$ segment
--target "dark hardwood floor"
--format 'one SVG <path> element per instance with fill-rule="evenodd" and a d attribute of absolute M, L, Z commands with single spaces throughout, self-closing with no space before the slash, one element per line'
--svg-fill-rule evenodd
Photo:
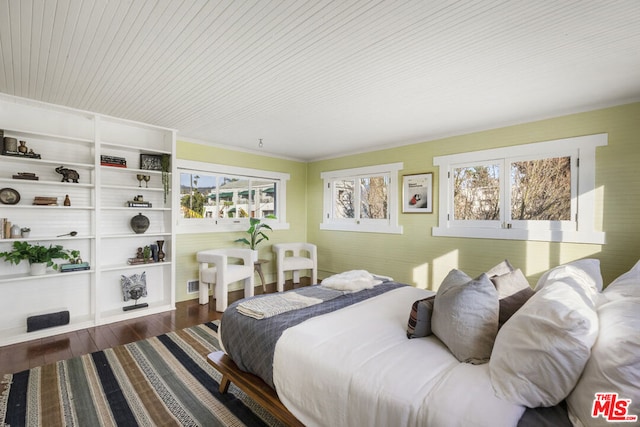
<path fill-rule="evenodd" d="M 208 305 L 198 305 L 198 299 L 176 303 L 176 310 L 137 318 L 129 320 L 81 330 L 16 344 L 0 347 L 0 374 L 14 373 L 35 367 L 109 348 L 159 335 L 221 318 L 222 313 L 215 312 L 215 300 L 211 299 Z M 229 304 L 243 297 L 243 291 L 229 292 Z M 267 293 L 275 292 L 275 283 L 267 285 Z M 262 286 L 254 288 L 256 294 L 262 294 Z M 309 279 L 302 277 L 302 286 L 309 284 Z M 285 285 L 285 289 L 292 289 L 292 285 L 289 280 Z"/>

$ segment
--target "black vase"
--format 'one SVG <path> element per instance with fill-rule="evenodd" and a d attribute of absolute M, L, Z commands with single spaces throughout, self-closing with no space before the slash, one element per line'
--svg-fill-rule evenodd
<path fill-rule="evenodd" d="M 130 222 L 131 227 L 135 233 L 140 234 L 144 233 L 149 227 L 150 223 L 149 218 L 140 213 L 133 217 Z"/>

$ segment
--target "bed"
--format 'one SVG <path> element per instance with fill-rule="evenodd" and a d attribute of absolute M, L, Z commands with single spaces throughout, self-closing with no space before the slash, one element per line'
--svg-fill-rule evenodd
<path fill-rule="evenodd" d="M 460 290 L 460 271 L 450 287 L 444 281 L 437 293 L 388 280 L 367 289 L 343 292 L 337 297 L 317 294 L 320 287 L 311 286 L 293 299 L 320 299 L 319 303 L 292 309 L 260 319 L 241 314 L 238 307 L 247 300 L 237 301 L 225 311 L 220 324 L 221 345 L 238 368 L 236 375 L 248 372 L 254 382 L 269 385 L 277 405 L 281 403 L 296 420 L 307 426 L 349 425 L 386 426 L 392 425 L 415 426 L 476 426 L 607 425 L 606 414 L 592 418 L 593 389 L 603 385 L 592 378 L 612 378 L 611 370 L 618 372 L 618 381 L 602 391 L 616 392 L 630 400 L 629 415 L 640 413 L 640 396 L 628 369 L 621 374 L 619 363 L 603 369 L 601 361 L 594 361 L 591 351 L 610 359 L 609 350 L 597 349 L 598 307 L 613 303 L 603 295 L 598 261 L 587 260 L 553 269 L 542 277 L 533 291 L 514 309 L 513 298 L 517 293 L 499 292 L 499 282 L 488 282 L 498 291 L 487 298 L 497 298 L 496 321 L 503 314 L 499 302 L 511 298 L 509 319 L 497 326 L 487 360 L 471 357 L 465 362 L 460 360 L 460 350 L 431 331 L 424 336 L 408 338 L 408 319 L 418 303 L 441 301 L 431 307 L 442 313 L 447 288 Z M 533 338 L 522 330 L 536 328 L 535 318 L 545 311 L 549 318 L 563 321 L 543 324 L 546 334 Z M 635 294 L 637 288 L 626 283 L 640 278 L 640 266 L 636 265 L 623 280 L 625 292 Z M 636 374 L 640 371 L 636 341 L 634 350 L 624 363 Z M 637 305 L 626 306 L 625 313 L 633 312 L 629 328 L 637 327 L 640 295 L 637 291 Z M 613 300 L 629 305 L 628 299 L 619 297 Z M 562 304 L 549 303 L 549 298 L 562 299 Z M 509 265 L 510 278 L 517 271 Z M 473 293 L 473 301 L 484 298 Z M 476 308 L 456 311 L 477 312 Z"/>

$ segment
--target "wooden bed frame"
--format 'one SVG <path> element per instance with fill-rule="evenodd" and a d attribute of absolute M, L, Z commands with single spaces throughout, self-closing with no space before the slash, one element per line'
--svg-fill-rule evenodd
<path fill-rule="evenodd" d="M 218 390 L 223 394 L 227 392 L 231 381 L 248 396 L 253 399 L 277 419 L 289 426 L 305 427 L 282 403 L 279 399 L 275 391 L 265 383 L 262 379 L 255 375 L 240 370 L 230 357 L 222 351 L 216 351 L 207 356 L 208 362 L 217 370 L 222 374 L 222 379 Z"/>

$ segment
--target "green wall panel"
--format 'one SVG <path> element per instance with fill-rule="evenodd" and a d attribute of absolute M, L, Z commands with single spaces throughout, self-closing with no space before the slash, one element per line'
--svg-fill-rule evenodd
<path fill-rule="evenodd" d="M 306 163 L 264 156 L 184 141 L 177 141 L 177 155 L 179 159 L 229 165 L 291 174 L 287 185 L 287 198 L 286 213 L 289 230 L 268 231 L 269 241 L 262 242 L 259 247 L 259 257 L 272 260 L 271 244 L 294 241 L 306 241 L 306 186 Z M 196 251 L 228 247 L 243 247 L 233 241 L 244 235 L 240 232 L 216 232 L 214 233 L 188 234 L 177 234 L 176 239 L 177 262 L 176 269 L 176 300 L 181 301 L 198 298 L 197 294 L 187 294 L 187 282 L 198 278 L 198 265 L 196 261 Z M 272 261 L 262 266 L 267 284 L 275 281 L 275 269 Z M 241 282 L 231 286 L 229 290 L 242 289 Z M 256 287 L 261 283 L 256 273 L 255 278 Z"/>
<path fill-rule="evenodd" d="M 640 257 L 640 222 L 637 217 L 640 207 L 640 177 L 637 171 L 640 160 L 640 103 L 632 104 L 462 135 L 438 140 L 309 163 L 308 169 L 308 206 L 322 206 L 322 183 L 319 174 L 324 171 L 395 162 L 404 162 L 403 174 L 434 172 L 434 214 L 399 214 L 403 235 L 344 232 L 320 230 L 321 208 L 308 209 L 308 240 L 318 245 L 320 278 L 348 269 L 362 268 L 373 272 L 389 275 L 400 281 L 435 290 L 451 268 L 459 268 L 471 275 L 479 274 L 505 258 L 524 271 L 533 287 L 543 271 L 559 264 L 586 257 L 600 258 L 605 285 L 631 267 Z M 603 245 L 431 237 L 431 228 L 437 225 L 438 191 L 438 170 L 433 165 L 433 157 L 443 155 L 558 139 L 598 133 L 609 133 L 608 145 L 597 149 L 596 181 L 598 206 L 596 215 L 597 227 L 607 233 L 607 243 Z"/>

